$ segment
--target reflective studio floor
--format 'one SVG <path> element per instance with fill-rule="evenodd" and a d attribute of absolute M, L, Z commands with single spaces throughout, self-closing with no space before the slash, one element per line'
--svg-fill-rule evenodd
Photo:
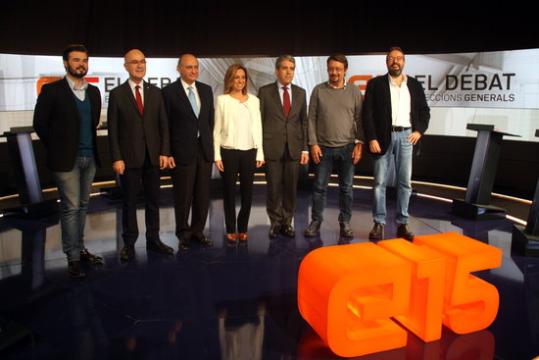
<path fill-rule="evenodd" d="M 116 254 L 119 248 L 118 204 L 103 196 L 93 197 L 86 227 L 86 247 L 105 257 L 105 264 L 98 268 L 86 268 L 89 277 L 82 281 L 71 280 L 66 273 L 66 261 L 60 245 L 60 230 L 57 218 L 28 221 L 0 218 L 0 359 L 11 359 L 333 359 L 337 357 L 323 347 L 319 338 L 299 315 L 296 300 L 297 270 L 303 257 L 316 247 L 341 244 L 338 234 L 338 194 L 335 188 L 330 189 L 320 237 L 309 240 L 301 234 L 309 219 L 311 197 L 308 191 L 300 190 L 295 221 L 296 239 L 280 237 L 271 241 L 268 236 L 269 223 L 265 209 L 265 185 L 256 185 L 250 221 L 250 237 L 247 246 L 228 247 L 224 242 L 222 201 L 216 197 L 212 202 L 206 232 L 216 244 L 210 249 L 196 247 L 172 257 L 147 254 L 143 234 L 137 242 L 136 262 L 121 264 Z M 459 336 L 444 328 L 442 340 L 425 344 L 409 332 L 408 345 L 404 348 L 363 357 L 370 359 L 531 359 L 539 354 L 539 258 L 511 255 L 512 222 L 504 219 L 475 222 L 454 217 L 450 213 L 451 203 L 413 195 L 410 207 L 410 224 L 416 235 L 451 231 L 463 234 L 503 249 L 503 262 L 500 268 L 476 274 L 498 287 L 500 295 L 500 308 L 495 322 L 485 331 Z M 372 223 L 370 208 L 372 195 L 370 190 L 356 189 L 352 222 L 355 236 L 351 243 L 366 242 Z M 161 239 L 177 249 L 170 189 L 162 192 Z M 394 237 L 394 204 L 390 201 L 386 238 Z M 144 213 L 139 209 L 139 233 L 144 234 Z"/>

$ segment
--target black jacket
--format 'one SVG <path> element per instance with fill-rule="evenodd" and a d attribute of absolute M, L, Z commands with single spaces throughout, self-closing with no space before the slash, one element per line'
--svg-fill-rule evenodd
<path fill-rule="evenodd" d="M 199 133 L 204 158 L 209 162 L 213 162 L 214 158 L 213 141 L 214 107 L 213 93 L 210 86 L 197 81 L 195 85 L 200 98 L 200 110 L 198 119 L 193 111 L 180 79 L 163 88 L 162 92 L 166 111 L 168 117 L 169 125 L 171 153 L 174 158 L 176 163 L 185 165 L 196 162 L 197 154 L 199 150 L 197 135 Z"/>
<path fill-rule="evenodd" d="M 391 102 L 388 74 L 385 75 L 376 77 L 368 82 L 363 105 L 363 126 L 368 149 L 368 142 L 372 140 L 378 140 L 382 151 L 384 155 L 391 140 L 392 115 Z M 407 85 L 410 93 L 411 101 L 411 109 L 410 118 L 413 131 L 418 131 L 422 134 L 427 130 L 430 117 L 430 110 L 427 104 L 424 91 L 420 83 L 413 77 L 407 75 Z"/>
<path fill-rule="evenodd" d="M 66 79 L 44 85 L 38 98 L 34 112 L 33 123 L 34 129 L 47 150 L 47 166 L 51 171 L 60 172 L 69 171 L 73 169 L 78 150 L 80 134 L 80 116 L 77 109 L 75 96 Z M 94 132 L 92 132 L 94 155 L 96 163 L 100 164 L 97 150 L 96 131 L 99 122 L 101 110 L 101 98 L 99 88 L 88 84 L 87 92 L 91 106 L 91 114 Z"/>

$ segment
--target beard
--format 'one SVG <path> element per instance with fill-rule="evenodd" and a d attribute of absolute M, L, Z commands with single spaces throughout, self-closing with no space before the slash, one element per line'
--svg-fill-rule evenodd
<path fill-rule="evenodd" d="M 401 75 L 402 71 L 402 67 L 398 66 L 400 67 L 396 68 L 391 67 L 388 69 L 389 73 L 392 77 L 397 77 Z"/>
<path fill-rule="evenodd" d="M 80 66 L 77 68 L 72 68 L 70 65 L 66 66 L 66 71 L 72 76 L 76 78 L 82 78 L 87 74 L 87 70 L 85 67 L 81 66 Z"/>

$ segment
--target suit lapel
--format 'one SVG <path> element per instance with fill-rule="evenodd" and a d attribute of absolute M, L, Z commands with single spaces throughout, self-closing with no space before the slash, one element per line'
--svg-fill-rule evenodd
<path fill-rule="evenodd" d="M 392 115 L 391 96 L 389 84 L 389 74 L 387 74 L 383 85 L 384 92 L 384 96 L 386 100 L 386 104 L 390 105 L 387 107 L 385 107 L 389 109 L 389 114 L 390 120 Z"/>
<path fill-rule="evenodd" d="M 279 87 L 280 86 L 278 82 L 275 82 L 275 86 L 274 84 L 273 89 L 271 92 L 273 100 L 277 109 L 280 109 L 276 112 L 280 115 L 279 117 L 281 120 L 286 121 L 286 119 L 283 112 L 283 106 L 281 100 L 280 94 Z"/>
<path fill-rule="evenodd" d="M 143 111 L 144 116 L 150 109 L 151 103 L 150 89 L 150 85 L 147 83 L 143 81 L 144 96 L 143 101 L 143 106 L 144 112 Z"/>
<path fill-rule="evenodd" d="M 292 94 L 292 100 L 291 109 L 288 117 L 291 118 L 300 110 L 300 102 L 299 91 L 298 91 L 296 86 L 292 84 L 291 83 L 290 87 Z"/>
<path fill-rule="evenodd" d="M 73 90 L 70 87 L 68 82 L 66 78 L 63 79 L 64 85 L 64 89 L 66 96 L 72 100 L 67 102 L 69 105 L 71 109 L 70 110 L 72 113 L 76 115 L 80 122 L 80 116 L 79 112 L 77 108 L 75 94 L 73 94 Z M 87 96 L 89 96 L 88 93 Z"/>
<path fill-rule="evenodd" d="M 122 88 L 124 93 L 135 112 L 137 114 L 140 116 L 134 95 L 130 85 L 128 81 L 127 81 L 122 84 Z"/>

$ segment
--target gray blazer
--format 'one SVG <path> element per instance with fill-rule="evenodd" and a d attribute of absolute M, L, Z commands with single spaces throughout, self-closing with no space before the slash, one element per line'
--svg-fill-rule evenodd
<path fill-rule="evenodd" d="M 291 85 L 292 100 L 291 109 L 287 119 L 284 115 L 281 100 L 276 82 L 266 85 L 260 88 L 258 94 L 262 119 L 263 131 L 263 143 L 264 155 L 266 160 L 277 160 L 281 159 L 285 151 L 287 142 L 290 158 L 298 161 L 302 151 L 308 151 L 307 138 L 307 110 L 306 93 L 304 89 L 295 85 Z"/>
<path fill-rule="evenodd" d="M 160 89 L 145 82 L 143 83 L 144 99 L 144 114 L 142 117 L 137 109 L 135 98 L 127 81 L 121 85 L 115 88 L 110 92 L 107 116 L 109 142 L 112 162 L 120 160 L 124 160 L 126 168 L 138 168 L 143 166 L 147 148 L 152 165 L 159 166 L 159 155 L 170 156 L 170 146 L 168 121 Z"/>

